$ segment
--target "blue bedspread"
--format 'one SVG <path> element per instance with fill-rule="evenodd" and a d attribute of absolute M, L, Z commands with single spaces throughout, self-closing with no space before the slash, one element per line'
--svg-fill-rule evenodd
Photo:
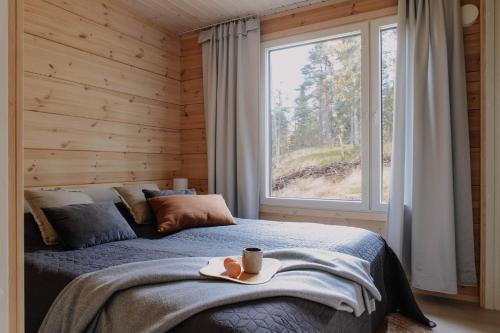
<path fill-rule="evenodd" d="M 417 307 L 398 261 L 379 235 L 365 230 L 356 228 L 305 223 L 278 222 L 237 219 L 238 225 L 189 229 L 171 235 L 160 237 L 155 233 L 153 226 L 133 226 L 140 238 L 126 241 L 114 242 L 80 250 L 65 251 L 54 247 L 47 247 L 33 241 L 34 235 L 28 235 L 25 257 L 26 275 L 26 321 L 27 333 L 36 331 L 57 294 L 73 279 L 82 274 L 121 264 L 155 259 L 194 256 L 221 256 L 238 255 L 243 247 L 259 247 L 265 250 L 302 247 L 323 249 L 345 253 L 367 260 L 371 263 L 371 273 L 383 299 L 377 306 L 377 311 L 370 315 L 366 313 L 358 318 L 347 312 L 336 311 L 329 307 L 305 300 L 288 297 L 279 297 L 225 306 L 205 311 L 192 317 L 172 330 L 176 332 L 191 332 L 203 327 L 203 332 L 256 332 L 260 331 L 291 332 L 374 332 L 381 323 L 387 312 L 398 310 L 424 323 L 428 323 Z M 33 221 L 26 219 L 27 230 L 31 229 Z"/>

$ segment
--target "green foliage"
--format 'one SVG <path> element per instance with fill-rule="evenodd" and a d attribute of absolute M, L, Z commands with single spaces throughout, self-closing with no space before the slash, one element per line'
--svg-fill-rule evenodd
<path fill-rule="evenodd" d="M 292 103 L 284 103 L 285 97 L 280 89 L 272 92 L 271 123 L 272 157 L 273 169 L 283 167 L 285 163 L 291 168 L 304 161 L 295 161 L 291 156 L 300 155 L 300 152 L 309 149 L 315 149 L 323 154 L 333 154 L 325 160 L 345 161 L 359 158 L 361 139 L 361 39 L 359 34 L 313 44 L 309 51 L 308 62 L 301 69 L 303 80 L 297 89 L 298 95 Z M 382 135 L 384 144 L 392 141 L 392 118 L 394 106 L 394 77 L 395 55 L 394 48 L 382 49 L 381 78 Z M 395 39 L 395 30 L 384 30 L 381 39 Z M 313 162 L 319 160 L 314 156 L 309 156 Z"/>
<path fill-rule="evenodd" d="M 381 47 L 381 85 L 382 93 L 381 91 L 382 123 L 382 135 L 383 143 L 391 143 L 392 141 L 393 120 L 394 100 L 394 78 L 396 62 L 396 55 L 394 49 Z M 396 29 L 389 29 L 382 31 L 381 36 L 382 46 L 388 45 L 390 41 L 396 39 Z"/>

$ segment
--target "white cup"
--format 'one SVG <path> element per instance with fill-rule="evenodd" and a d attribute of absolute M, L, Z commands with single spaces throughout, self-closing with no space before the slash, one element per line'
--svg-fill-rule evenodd
<path fill-rule="evenodd" d="M 243 250 L 242 257 L 242 265 L 244 271 L 251 274 L 255 274 L 259 273 L 262 267 L 263 253 L 260 248 L 247 248 Z"/>

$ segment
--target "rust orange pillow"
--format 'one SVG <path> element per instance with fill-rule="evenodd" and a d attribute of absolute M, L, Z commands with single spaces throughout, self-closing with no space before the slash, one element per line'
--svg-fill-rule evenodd
<path fill-rule="evenodd" d="M 147 199 L 155 214 L 157 223 L 158 231 L 162 233 L 170 233 L 181 230 L 186 228 L 208 226 L 231 225 L 236 223 L 221 195 L 196 195 L 192 196 L 180 195 L 173 195 L 169 196 L 163 196 Z"/>

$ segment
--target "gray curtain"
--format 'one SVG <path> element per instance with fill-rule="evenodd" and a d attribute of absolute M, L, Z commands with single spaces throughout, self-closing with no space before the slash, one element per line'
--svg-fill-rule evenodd
<path fill-rule="evenodd" d="M 393 147 L 392 172 L 388 218 L 387 240 L 400 258 L 411 278 L 413 286 L 421 289 L 449 293 L 457 293 L 457 285 L 476 285 L 474 253 L 467 104 L 466 82 L 460 0 L 400 0 L 398 8 L 398 45 Z"/>
<path fill-rule="evenodd" d="M 203 78 L 208 160 L 208 184 L 209 192 L 223 195 L 232 213 L 238 217 L 251 218 L 259 218 L 258 130 L 260 51 L 260 22 L 256 19 L 249 19 L 222 24 L 200 33 L 198 42 L 202 43 L 203 63 Z"/>

